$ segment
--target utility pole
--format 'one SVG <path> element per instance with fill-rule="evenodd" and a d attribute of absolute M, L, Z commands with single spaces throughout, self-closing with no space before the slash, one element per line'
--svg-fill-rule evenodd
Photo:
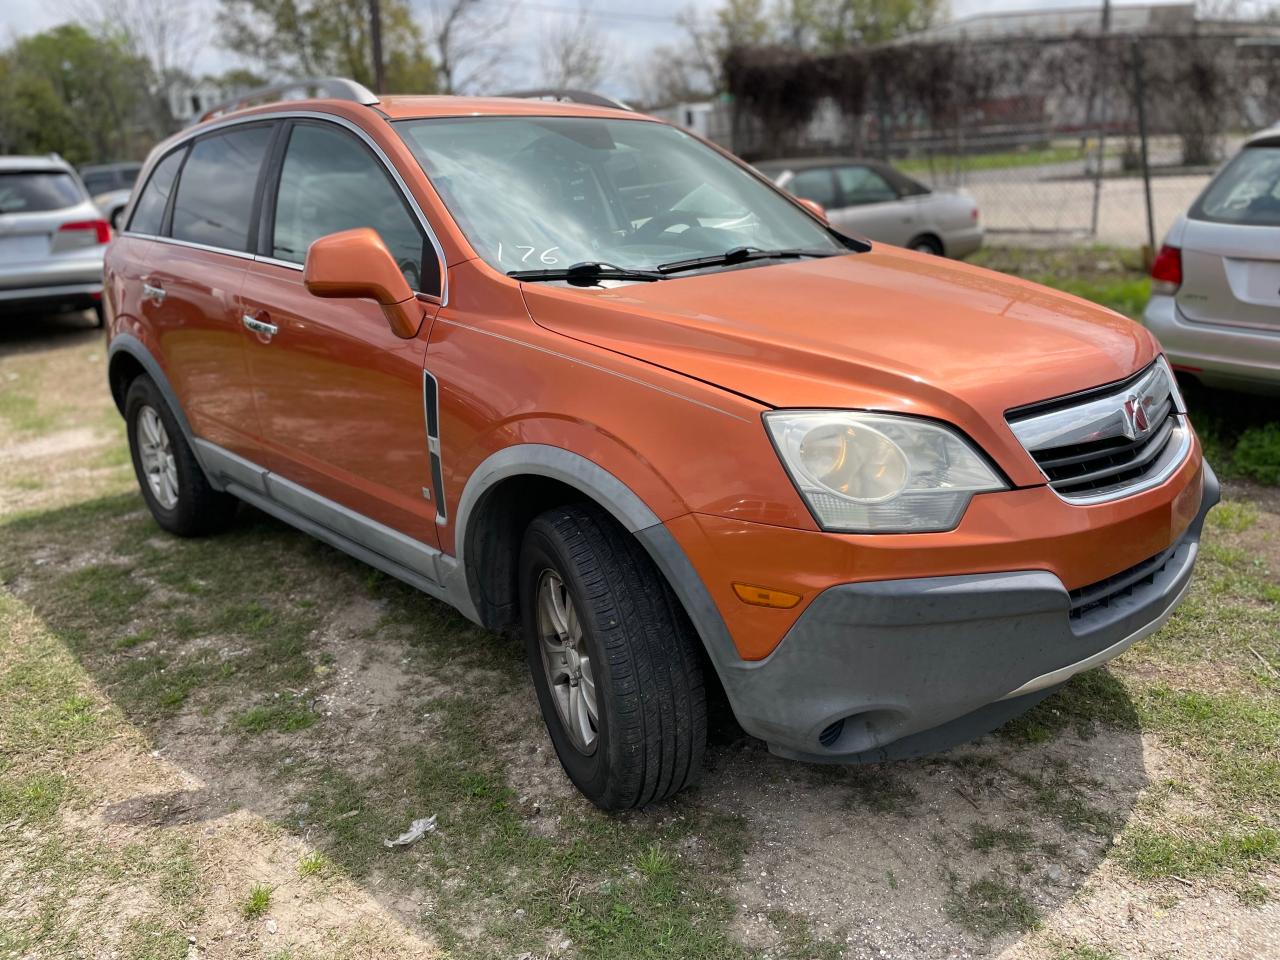
<path fill-rule="evenodd" d="M 1097 237 L 1103 176 L 1105 162 L 1106 130 L 1108 119 L 1109 95 L 1108 84 L 1106 84 L 1108 48 L 1107 38 L 1109 33 L 1111 20 L 1111 0 L 1103 0 L 1100 33 L 1098 43 L 1098 69 L 1095 75 L 1095 92 L 1100 88 L 1099 119 L 1097 134 L 1097 151 L 1095 163 L 1094 189 L 1090 232 L 1093 237 Z"/>
<path fill-rule="evenodd" d="M 1150 169 L 1148 151 L 1148 131 L 1146 105 L 1145 72 L 1144 60 L 1139 38 L 1135 37 L 1131 42 L 1131 57 L 1134 74 L 1134 80 L 1141 147 L 1141 158 L 1146 214 L 1147 235 L 1148 239 L 1145 262 L 1149 265 L 1156 252 L 1154 219 L 1151 189 Z"/>
<path fill-rule="evenodd" d="M 382 39 L 381 4 L 380 0 L 369 0 L 370 28 L 375 92 L 381 95 L 386 92 Z"/>

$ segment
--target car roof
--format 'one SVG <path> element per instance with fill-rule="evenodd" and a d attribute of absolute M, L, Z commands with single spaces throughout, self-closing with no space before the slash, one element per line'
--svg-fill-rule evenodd
<path fill-rule="evenodd" d="M 1274 142 L 1280 145 L 1280 124 L 1278 124 L 1253 134 L 1245 139 L 1245 146 L 1254 146 L 1266 143 Z"/>
<path fill-rule="evenodd" d="M 0 157 L 0 172 L 11 171 L 54 171 L 71 172 L 72 169 L 68 163 L 54 153 L 43 155 L 13 155 Z"/>
<path fill-rule="evenodd" d="M 658 121 L 635 111 L 567 101 L 513 97 L 466 97 L 442 95 L 397 95 L 383 97 L 371 109 L 379 110 L 391 119 L 476 116 L 577 116 Z"/>
<path fill-rule="evenodd" d="M 185 134 L 205 125 L 248 116 L 268 117 L 275 113 L 285 113 L 300 110 L 321 110 L 337 107 L 341 113 L 349 115 L 351 110 L 369 110 L 390 120 L 492 116 L 514 117 L 523 116 L 539 116 L 588 117 L 632 120 L 662 123 L 659 119 L 631 110 L 558 100 L 515 97 L 470 97 L 446 95 L 384 95 L 376 103 L 359 104 L 346 99 L 316 98 L 279 100 L 250 106 L 218 114 L 181 132 Z"/>
<path fill-rule="evenodd" d="M 139 162 L 133 161 L 121 161 L 108 163 L 86 165 L 79 168 L 81 174 L 85 173 L 108 172 L 120 170 L 137 169 L 143 165 Z"/>

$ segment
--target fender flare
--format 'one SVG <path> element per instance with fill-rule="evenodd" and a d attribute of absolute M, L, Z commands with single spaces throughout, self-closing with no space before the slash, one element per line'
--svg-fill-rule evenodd
<path fill-rule="evenodd" d="M 211 486 L 220 492 L 223 488 L 202 458 L 199 447 L 184 410 L 167 376 L 158 362 L 144 343 L 135 336 L 128 333 L 118 333 L 111 341 L 108 347 L 108 384 L 110 389 L 110 372 L 113 360 L 120 353 L 126 354 L 139 363 L 158 388 L 178 424 L 183 436 Z"/>
<path fill-rule="evenodd" d="M 639 540 L 678 597 L 722 678 L 742 661 L 728 629 L 710 593 L 684 551 L 661 520 L 632 489 L 607 470 L 577 453 L 547 444 L 516 444 L 491 454 L 470 474 L 455 512 L 455 564 L 448 576 L 450 592 L 468 619 L 480 622 L 468 576 L 466 557 L 467 525 L 486 494 L 498 483 L 513 476 L 532 475 L 558 480 L 590 497 Z"/>

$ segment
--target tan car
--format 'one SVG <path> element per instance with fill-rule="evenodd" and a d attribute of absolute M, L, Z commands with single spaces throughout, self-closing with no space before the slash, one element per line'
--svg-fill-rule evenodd
<path fill-rule="evenodd" d="M 848 233 L 926 253 L 961 259 L 980 249 L 984 233 L 976 200 L 962 192 L 936 191 L 878 160 L 821 157 L 792 160 L 774 160 L 757 163 L 756 167 L 790 193 L 820 206 L 833 226 Z"/>

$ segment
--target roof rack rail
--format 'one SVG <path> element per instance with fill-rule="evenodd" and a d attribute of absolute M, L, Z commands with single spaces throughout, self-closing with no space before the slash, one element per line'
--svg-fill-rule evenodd
<path fill-rule="evenodd" d="M 629 111 L 633 111 L 632 107 L 622 101 L 589 91 L 564 88 L 541 88 L 500 94 L 500 96 L 513 98 L 546 100 L 577 103 L 588 105 Z"/>
<path fill-rule="evenodd" d="M 195 123 L 200 123 L 242 108 L 268 103 L 316 97 L 345 100 L 367 105 L 374 105 L 380 102 L 378 96 L 358 82 L 344 78 L 329 77 L 325 78 L 301 78 L 268 85 L 250 90 L 215 105 L 204 112 Z"/>

